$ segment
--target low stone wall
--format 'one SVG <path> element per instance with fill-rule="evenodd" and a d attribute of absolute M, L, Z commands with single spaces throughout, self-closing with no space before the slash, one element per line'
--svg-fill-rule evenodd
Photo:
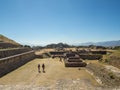
<path fill-rule="evenodd" d="M 74 53 L 66 53 L 65 56 L 66 58 L 75 57 L 76 54 Z"/>
<path fill-rule="evenodd" d="M 0 77 L 1 77 L 6 74 L 12 71 L 13 70 L 14 70 L 19 67 L 31 60 L 35 58 L 35 56 L 34 51 L 31 51 L 23 53 L 8 57 L 0 59 Z"/>
<path fill-rule="evenodd" d="M 62 55 L 66 52 L 62 51 L 53 51 L 49 52 L 51 55 Z"/>
<path fill-rule="evenodd" d="M 32 50 L 29 48 L 12 48 L 14 49 L 10 49 L 0 50 L 0 58 L 4 58 L 7 57 L 18 54 L 30 51 Z"/>
<path fill-rule="evenodd" d="M 109 70 L 107 70 L 104 66 L 96 64 L 91 63 L 89 64 L 88 64 L 86 68 L 87 68 L 87 70 L 91 72 L 91 74 L 92 72 L 94 76 L 98 78 L 99 78 L 99 81 L 103 84 L 101 85 L 112 87 L 119 87 L 120 85 L 120 77 L 116 76 L 114 73 Z"/>
<path fill-rule="evenodd" d="M 71 62 L 82 62 L 82 60 L 78 59 L 69 59 L 66 61 Z"/>
<path fill-rule="evenodd" d="M 89 51 L 93 54 L 99 54 L 103 55 L 107 54 L 107 51 Z"/>
<path fill-rule="evenodd" d="M 64 60 L 65 67 L 85 67 L 87 64 L 84 62 L 79 58 L 79 59 L 75 57 L 76 58 L 68 58 Z"/>
<path fill-rule="evenodd" d="M 83 54 L 78 56 L 80 56 L 80 58 L 81 58 L 85 60 L 85 59 L 92 60 L 98 60 L 102 59 L 103 56 L 101 55 L 91 55 Z"/>
<path fill-rule="evenodd" d="M 85 67 L 87 64 L 84 62 L 68 62 L 66 59 L 65 62 L 65 67 Z"/>

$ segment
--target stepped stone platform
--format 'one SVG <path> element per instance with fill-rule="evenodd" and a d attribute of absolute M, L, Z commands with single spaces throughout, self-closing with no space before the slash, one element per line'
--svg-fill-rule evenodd
<path fill-rule="evenodd" d="M 85 59 L 90 60 L 99 60 L 103 58 L 103 56 L 98 54 L 99 55 L 94 54 L 96 55 L 92 54 L 79 54 L 80 58 L 84 59 L 85 61 Z"/>
<path fill-rule="evenodd" d="M 65 67 L 85 67 L 87 64 L 86 63 L 82 61 L 83 60 L 78 57 L 77 56 L 77 55 L 73 53 L 69 53 L 67 54 L 66 52 L 65 56 L 66 54 L 65 58 L 66 57 L 65 61 L 64 59 Z"/>
<path fill-rule="evenodd" d="M 0 50 L 0 59 L 3 58 L 8 57 L 14 55 L 15 55 L 26 52 L 33 50 L 30 48 L 12 48 L 10 49 L 6 49 Z"/>
<path fill-rule="evenodd" d="M 0 59 L 0 77 L 1 77 L 10 72 L 21 66 L 31 60 L 35 58 L 35 56 L 34 51 L 28 51 L 30 52 L 26 52 L 19 54 L 15 55 Z"/>

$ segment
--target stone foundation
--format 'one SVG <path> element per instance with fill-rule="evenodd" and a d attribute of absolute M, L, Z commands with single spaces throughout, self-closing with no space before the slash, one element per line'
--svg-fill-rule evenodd
<path fill-rule="evenodd" d="M 71 62 L 65 61 L 65 67 L 85 67 L 87 64 L 84 62 Z"/>
<path fill-rule="evenodd" d="M 0 59 L 0 77 L 1 77 L 6 74 L 12 71 L 13 70 L 14 70 L 19 67 L 31 60 L 35 58 L 35 56 L 34 51 L 31 51 L 23 53 L 8 57 Z"/>
<path fill-rule="evenodd" d="M 106 55 L 107 53 L 107 51 L 89 51 L 93 54 L 97 54 Z"/>
<path fill-rule="evenodd" d="M 84 55 L 79 55 L 81 59 L 85 59 L 84 60 L 86 59 L 91 60 L 98 60 L 102 59 L 103 56 L 101 55 L 92 55 L 82 54 Z"/>

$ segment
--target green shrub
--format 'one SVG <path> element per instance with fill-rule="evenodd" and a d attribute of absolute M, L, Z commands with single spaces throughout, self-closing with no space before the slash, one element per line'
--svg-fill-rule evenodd
<path fill-rule="evenodd" d="M 108 63 L 110 61 L 107 59 L 105 59 L 105 63 Z"/>
<path fill-rule="evenodd" d="M 115 75 L 111 72 L 109 73 L 108 74 L 111 79 L 115 79 Z"/>

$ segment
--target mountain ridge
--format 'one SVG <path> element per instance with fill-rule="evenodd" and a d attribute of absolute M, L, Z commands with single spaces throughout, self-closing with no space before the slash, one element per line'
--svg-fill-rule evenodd
<path fill-rule="evenodd" d="M 120 40 L 112 40 L 114 41 L 109 41 L 97 42 L 93 42 L 81 43 L 79 45 L 87 46 L 91 45 L 102 46 L 120 46 Z"/>

